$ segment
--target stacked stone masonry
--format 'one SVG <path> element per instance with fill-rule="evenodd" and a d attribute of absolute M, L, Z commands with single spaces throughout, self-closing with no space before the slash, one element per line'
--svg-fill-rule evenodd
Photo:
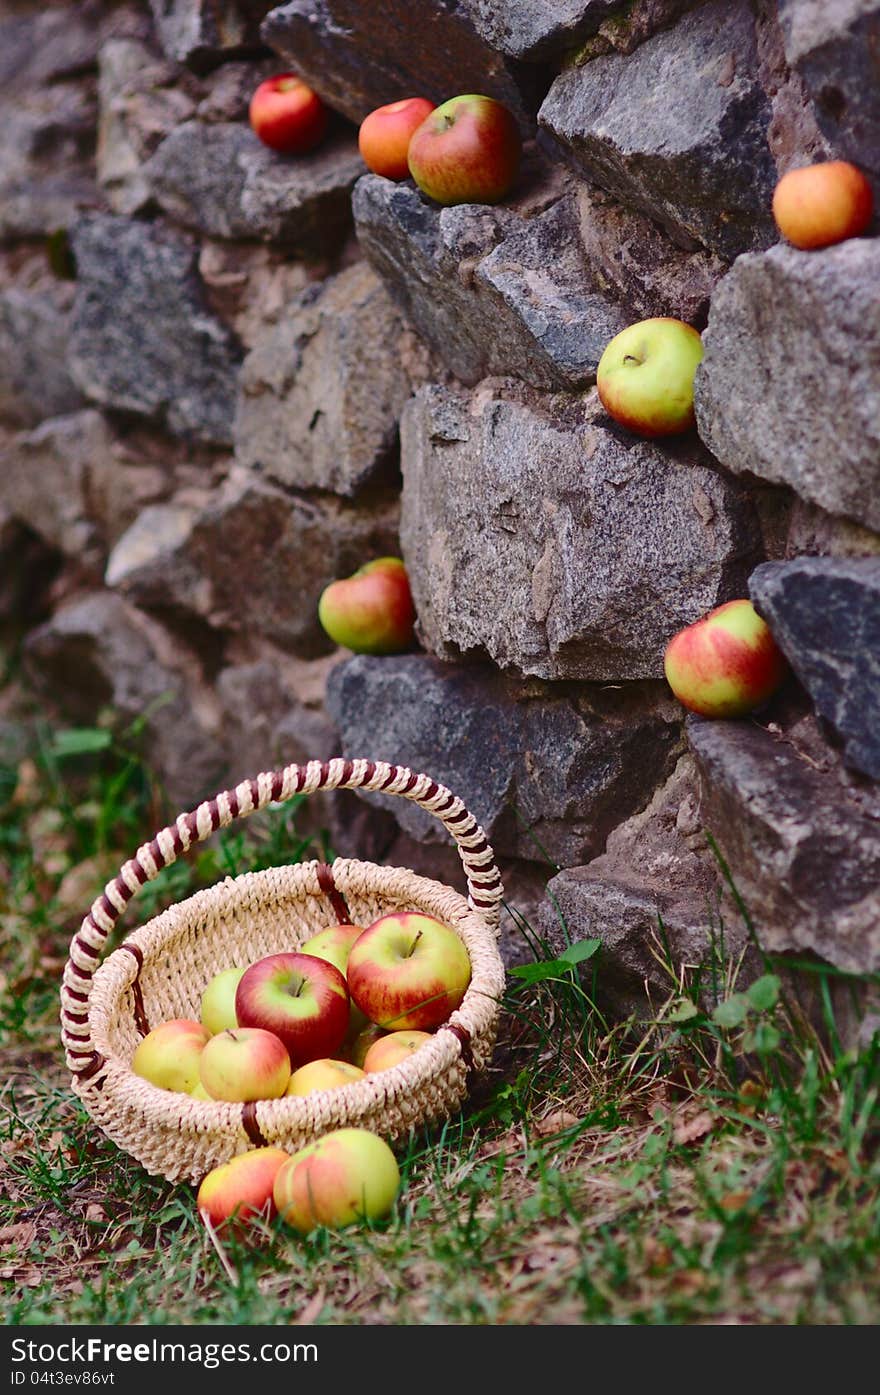
<path fill-rule="evenodd" d="M 676 966 L 698 964 L 721 940 L 747 973 L 762 971 L 730 880 L 766 952 L 870 976 L 880 960 L 880 229 L 821 252 L 800 252 L 780 240 L 770 211 L 774 184 L 787 169 L 822 158 L 854 159 L 880 190 L 880 0 L 290 0 L 284 4 L 195 0 L 0 0 L 0 537 L 4 628 L 20 640 L 27 679 L 59 717 L 92 722 L 109 704 L 124 721 L 146 714 L 146 748 L 178 810 L 267 767 L 338 754 L 391 760 L 429 773 L 461 794 L 490 835 L 508 888 L 503 951 L 510 962 L 531 953 L 521 922 L 558 951 L 570 938 L 601 937 L 601 991 L 620 1012 L 646 1012 L 673 987 L 658 951 L 660 926 Z M 521 179 L 503 204 L 440 208 L 414 187 L 369 174 L 357 151 L 357 124 L 374 106 L 418 92 L 438 102 L 463 90 L 493 94 L 513 109 L 525 140 Z M 773 628 L 792 668 L 780 697 L 751 719 L 721 723 L 688 717 L 663 680 L 663 650 L 672 634 L 721 602 L 748 595 Z M 702 331 L 706 353 L 696 380 L 696 430 L 664 444 L 634 437 L 605 416 L 594 387 L 606 342 L 631 321 L 655 315 L 680 316 Z M 372 658 L 334 649 L 316 618 L 324 585 L 384 553 L 405 558 L 419 618 L 412 653 Z M 341 854 L 401 862 L 447 881 L 459 875 L 435 824 L 401 801 L 329 795 L 307 816 Z M 311 156 L 281 157 L 260 144 L 247 123 L 250 94 L 266 75 L 289 67 L 313 84 L 333 110 L 327 139 Z"/>

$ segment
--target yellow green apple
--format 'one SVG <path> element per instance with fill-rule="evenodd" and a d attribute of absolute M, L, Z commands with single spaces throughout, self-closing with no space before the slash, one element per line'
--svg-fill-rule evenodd
<path fill-rule="evenodd" d="M 220 971 L 211 978 L 203 991 L 200 1002 L 200 1020 L 208 1029 L 212 1035 L 239 1025 L 235 1011 L 235 995 L 238 984 L 246 966 L 233 966 Z"/>
<path fill-rule="evenodd" d="M 210 1037 L 201 1054 L 199 1072 L 202 1083 L 211 1099 L 243 1102 L 279 1098 L 285 1094 L 291 1073 L 290 1059 L 285 1044 L 273 1032 L 253 1027 L 240 1027 L 226 1030 Z"/>
<path fill-rule="evenodd" d="M 642 437 L 660 437 L 680 433 L 694 426 L 694 378 L 703 354 L 702 340 L 698 331 L 684 321 L 671 317 L 655 317 L 636 322 L 618 333 L 605 347 L 597 367 L 596 387 L 603 407 L 616 422 Z"/>
<path fill-rule="evenodd" d="M 401 1179 L 397 1160 L 389 1144 L 374 1132 L 361 1128 L 343 1128 L 326 1133 L 290 1156 L 276 1174 L 273 1191 L 275 1206 L 282 1219 L 301 1234 L 307 1234 L 319 1226 L 337 1230 L 355 1222 L 375 1222 L 390 1215 L 398 1193 Z"/>
<path fill-rule="evenodd" d="M 211 1034 L 204 1025 L 194 1019 L 169 1019 L 150 1031 L 137 1046 L 132 1061 L 132 1072 L 164 1089 L 189 1094 L 199 1078 L 201 1056 Z"/>
<path fill-rule="evenodd" d="M 411 1029 L 385 1033 L 371 1044 L 364 1056 L 363 1070 L 367 1074 L 385 1070 L 407 1059 L 425 1042 L 431 1040 L 433 1033 Z"/>
<path fill-rule="evenodd" d="M 365 1073 L 363 1069 L 346 1060 L 328 1057 L 314 1060 L 306 1063 L 292 1072 L 286 1091 L 287 1096 L 305 1096 L 317 1090 L 337 1089 L 363 1078 Z"/>

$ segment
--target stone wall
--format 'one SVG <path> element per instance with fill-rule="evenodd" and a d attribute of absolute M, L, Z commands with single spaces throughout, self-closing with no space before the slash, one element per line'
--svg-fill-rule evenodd
<path fill-rule="evenodd" d="M 276 8 L 249 0 L 93 0 L 48 5 L 0 3 L 0 522 L 6 619 L 21 629 L 27 679 L 55 710 L 87 722 L 110 703 L 124 719 L 146 714 L 148 748 L 178 809 L 266 767 L 339 753 L 406 763 L 452 785 L 486 827 L 505 873 L 507 958 L 525 957 L 530 939 L 602 938 L 602 992 L 624 1011 L 670 991 L 658 950 L 659 923 L 678 964 L 698 964 L 713 941 L 757 964 L 715 843 L 768 951 L 862 975 L 880 970 L 880 240 L 876 233 L 812 254 L 781 244 L 769 208 L 775 181 L 790 167 L 824 157 L 854 159 L 880 187 L 880 0 L 292 0 Z M 464 90 L 495 94 L 515 111 L 526 142 L 521 182 L 502 206 L 436 207 L 414 189 L 367 173 L 357 153 L 357 124 L 375 105 L 418 92 L 439 101 Z M 671 634 L 722 601 L 750 594 L 792 661 L 792 678 L 772 706 L 749 722 L 688 720 L 663 681 L 662 652 Z M 662 445 L 628 436 L 601 411 L 593 380 L 606 341 L 628 322 L 656 314 L 679 315 L 705 332 L 694 433 Z M 334 650 L 317 621 L 317 599 L 327 582 L 386 552 L 404 556 L 418 609 L 418 646 L 397 658 L 368 658 Z M 399 862 L 461 884 L 454 854 L 416 809 L 344 793 L 314 811 L 340 853 Z M 247 100 L 261 77 L 289 66 L 316 87 L 335 112 L 326 142 L 309 157 L 282 158 L 259 144 L 247 124 Z"/>

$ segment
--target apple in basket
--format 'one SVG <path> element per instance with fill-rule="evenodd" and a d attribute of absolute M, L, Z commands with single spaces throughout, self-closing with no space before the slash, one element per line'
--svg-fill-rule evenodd
<path fill-rule="evenodd" d="M 425 1042 L 431 1040 L 433 1033 L 417 1030 L 403 1030 L 385 1033 L 373 1042 L 366 1051 L 363 1062 L 363 1070 L 367 1074 L 385 1070 L 407 1059 Z"/>
<path fill-rule="evenodd" d="M 236 1230 L 258 1219 L 271 1220 L 277 1213 L 274 1201 L 274 1183 L 281 1166 L 290 1159 L 291 1153 L 278 1147 L 268 1146 L 241 1153 L 210 1170 L 201 1181 L 197 1193 L 197 1207 L 201 1217 L 216 1227 L 229 1221 Z"/>
<path fill-rule="evenodd" d="M 466 947 L 455 931 L 431 916 L 412 911 L 385 914 L 366 928 L 351 950 L 348 963 L 348 985 L 352 998 L 370 1020 L 389 1030 L 417 1029 L 428 1031 L 444 1022 L 463 999 L 471 978 L 471 965 Z"/>
<path fill-rule="evenodd" d="M 264 1029 L 244 1026 L 225 1030 L 211 1037 L 200 1056 L 199 1073 L 202 1085 L 212 1099 L 243 1102 L 279 1098 L 284 1095 L 290 1079 L 291 1067 L 286 1046 L 278 1036 Z"/>
<path fill-rule="evenodd" d="M 365 1077 L 365 1071 L 352 1063 L 343 1059 L 329 1058 L 318 1058 L 297 1068 L 291 1075 L 286 1092 L 288 1096 L 304 1096 L 318 1090 L 328 1090 L 337 1089 Z"/>
<path fill-rule="evenodd" d="M 243 1027 L 260 1028 L 277 1036 L 288 1049 L 292 1069 L 317 1058 L 337 1055 L 349 1028 L 350 1000 L 345 975 L 328 960 L 298 951 L 268 955 L 250 964 L 239 982 L 235 999 L 236 1016 Z"/>
<path fill-rule="evenodd" d="M 144 1037 L 136 1048 L 132 1061 L 132 1069 L 135 1074 L 163 1089 L 189 1094 L 200 1078 L 200 1057 L 211 1036 L 209 1030 L 201 1023 L 188 1019 L 171 1019 L 157 1026 Z"/>
<path fill-rule="evenodd" d="M 327 1133 L 291 1155 L 276 1173 L 273 1191 L 274 1204 L 283 1221 L 303 1235 L 321 1226 L 338 1229 L 358 1221 L 374 1222 L 390 1215 L 399 1190 L 401 1179 L 397 1160 L 389 1144 L 377 1134 L 362 1128 L 342 1128 Z"/>
<path fill-rule="evenodd" d="M 245 966 L 233 966 L 220 971 L 211 978 L 203 991 L 200 1002 L 200 1020 L 212 1034 L 239 1026 L 235 1011 L 235 995 L 238 983 L 245 970 Z"/>
<path fill-rule="evenodd" d="M 340 923 L 322 929 L 299 947 L 301 953 L 312 954 L 335 965 L 343 975 L 347 975 L 348 958 L 352 947 L 363 931 L 364 927 L 346 923 Z M 346 1055 L 350 1054 L 350 1046 L 358 1035 L 368 1024 L 368 1019 L 358 1006 L 351 1000 L 348 1027 L 344 1043 Z"/>

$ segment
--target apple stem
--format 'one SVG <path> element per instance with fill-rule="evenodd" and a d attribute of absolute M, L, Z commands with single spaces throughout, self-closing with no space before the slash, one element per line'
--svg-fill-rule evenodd
<path fill-rule="evenodd" d="M 637 356 L 630 354 L 624 355 L 624 363 L 629 362 L 640 363 L 641 361 Z"/>
<path fill-rule="evenodd" d="M 407 957 L 411 957 L 418 943 L 422 936 L 422 931 L 418 930 L 410 948 Z"/>

